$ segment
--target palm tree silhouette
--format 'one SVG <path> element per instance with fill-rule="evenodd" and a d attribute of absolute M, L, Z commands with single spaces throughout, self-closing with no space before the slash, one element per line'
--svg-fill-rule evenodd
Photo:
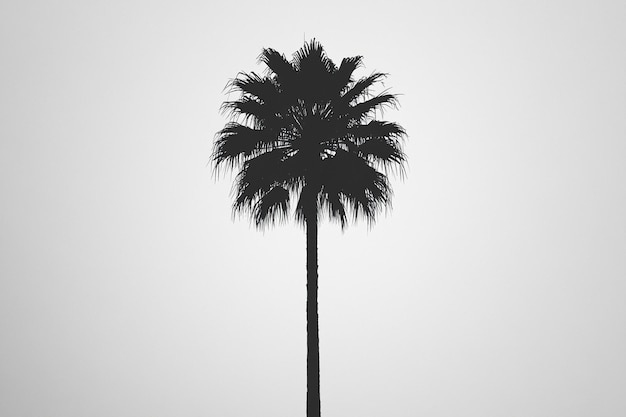
<path fill-rule="evenodd" d="M 346 226 L 349 214 L 356 220 L 363 215 L 371 226 L 382 209 L 390 206 L 392 192 L 387 175 L 391 170 L 403 175 L 406 158 L 401 143 L 407 134 L 399 124 L 375 120 L 376 113 L 388 106 L 397 106 L 397 97 L 386 91 L 374 95 L 370 89 L 387 75 L 379 72 L 357 79 L 353 78 L 354 71 L 362 65 L 362 56 L 344 58 L 338 68 L 327 56 L 321 44 L 313 39 L 294 54 L 291 61 L 274 49 L 264 49 L 258 60 L 268 68 L 264 75 L 242 72 L 229 82 L 230 91 L 241 94 L 237 100 L 224 102 L 222 108 L 232 120 L 217 133 L 212 156 L 215 170 L 219 173 L 221 168 L 236 170 L 234 212 L 248 212 L 256 226 L 261 227 L 289 218 L 291 200 L 296 199 L 294 214 L 296 221 L 306 227 L 307 276 L 307 417 L 320 417 L 318 305 L 318 266 L 317 243 L 319 216 L 325 212 L 331 220 L 338 220 L 343 230 Z"/>

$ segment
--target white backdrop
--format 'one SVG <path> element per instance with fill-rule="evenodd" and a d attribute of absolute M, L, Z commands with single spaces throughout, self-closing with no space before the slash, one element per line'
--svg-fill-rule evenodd
<path fill-rule="evenodd" d="M 315 36 L 337 63 L 345 56 L 364 55 L 363 76 L 375 70 L 390 73 L 384 85 L 400 95 L 401 108 L 384 116 L 405 126 L 410 167 L 406 181 L 394 180 L 394 209 L 370 230 L 361 222 L 342 233 L 336 224 L 324 222 L 319 235 L 322 414 L 326 416 L 611 417 L 626 415 L 626 117 L 625 3 L 614 1 L 489 1 L 345 2 L 77 1 L 2 2 L 0 11 L 0 416 L 75 417 L 305 415 L 305 243 L 303 230 L 292 223 L 261 233 L 245 220 L 231 221 L 230 177 L 215 182 L 208 164 L 214 134 L 227 121 L 218 111 L 227 81 L 241 71 L 262 71 L 255 61 L 264 46 L 291 54 Z"/>

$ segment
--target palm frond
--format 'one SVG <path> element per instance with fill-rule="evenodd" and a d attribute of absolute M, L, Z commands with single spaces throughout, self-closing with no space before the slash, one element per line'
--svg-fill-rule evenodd
<path fill-rule="evenodd" d="M 356 151 L 360 156 L 368 161 L 375 166 L 380 166 L 386 171 L 396 168 L 398 173 L 402 178 L 404 175 L 404 164 L 406 160 L 406 155 L 403 151 L 401 141 L 407 133 L 402 127 L 395 123 L 372 120 L 367 124 L 354 126 L 349 130 L 352 140 L 358 145 Z"/>
<path fill-rule="evenodd" d="M 231 92 L 240 92 L 245 95 L 249 95 L 259 100 L 260 102 L 265 103 L 270 102 L 276 98 L 280 93 L 276 84 L 272 79 L 266 77 L 262 77 L 253 72 L 251 73 L 244 73 L 231 81 Z"/>
<path fill-rule="evenodd" d="M 268 125 L 277 124 L 276 115 L 269 106 L 263 105 L 265 104 L 257 99 L 248 96 L 243 96 L 241 99 L 233 101 L 227 101 L 222 104 L 221 111 L 227 114 L 231 119 L 238 120 L 244 123 L 250 124 L 256 128 L 263 128 Z"/>
<path fill-rule="evenodd" d="M 385 107 L 397 107 L 397 98 L 394 94 L 383 93 L 375 96 L 363 102 L 357 104 L 351 107 L 348 112 L 349 118 L 360 123 L 364 121 L 373 111 L 380 110 L 384 110 Z"/>
<path fill-rule="evenodd" d="M 361 144 L 358 149 L 363 158 L 369 161 L 372 165 L 381 167 L 386 172 L 396 172 L 402 179 L 405 174 L 405 166 L 406 156 L 399 145 L 398 141 L 385 137 L 376 137 L 368 140 Z"/>
<path fill-rule="evenodd" d="M 275 133 L 268 129 L 256 129 L 234 122 L 230 122 L 222 130 L 217 133 L 218 137 L 215 142 L 212 157 L 216 169 L 223 165 L 231 169 L 240 164 L 246 159 L 269 149 L 277 145 L 280 139 Z"/>
<path fill-rule="evenodd" d="M 298 51 L 294 55 L 293 65 L 296 70 L 301 72 L 309 70 L 318 70 L 322 68 L 326 71 L 325 72 L 330 74 L 336 71 L 336 66 L 330 58 L 326 54 L 322 45 L 315 39 L 314 39 L 307 43 Z"/>
<path fill-rule="evenodd" d="M 341 87 L 341 92 L 344 93 L 354 81 L 352 77 L 354 71 L 362 65 L 362 58 L 363 57 L 359 56 L 344 58 L 341 63 L 334 76 L 336 84 Z"/>
<path fill-rule="evenodd" d="M 294 54 L 293 65 L 297 72 L 297 83 L 294 89 L 297 97 L 311 103 L 327 101 L 336 97 L 340 94 L 342 87 L 333 82 L 335 73 L 337 68 L 333 61 L 328 57 L 320 43 L 313 39 L 311 42 L 307 43 L 298 51 Z"/>
<path fill-rule="evenodd" d="M 235 202 L 233 207 L 235 211 L 243 211 L 248 210 L 255 204 L 259 197 L 270 190 L 272 186 L 276 184 L 278 178 L 285 176 L 282 163 L 285 153 L 284 148 L 277 148 L 267 152 L 263 153 L 253 158 L 247 160 L 243 162 L 242 167 L 236 178 L 235 184 L 237 191 Z"/>
<path fill-rule="evenodd" d="M 357 81 L 346 91 L 342 97 L 342 101 L 347 104 L 352 102 L 362 96 L 368 96 L 369 88 L 387 76 L 387 74 L 381 73 L 374 73 L 370 75 L 362 78 Z"/>
<path fill-rule="evenodd" d="M 382 137 L 399 139 L 405 136 L 406 132 L 401 126 L 396 123 L 376 120 L 372 120 L 365 124 L 359 124 L 347 129 L 349 135 L 354 138 L 355 142 L 359 144 L 370 138 L 380 138 Z"/>
<path fill-rule="evenodd" d="M 320 204 L 322 208 L 326 208 L 328 216 L 330 220 L 338 220 L 343 231 L 347 225 L 347 218 L 344 201 L 342 201 L 342 197 L 340 193 L 332 186 L 324 186 L 321 191 L 320 196 Z"/>
<path fill-rule="evenodd" d="M 258 59 L 262 63 L 266 65 L 269 72 L 274 74 L 278 77 L 284 77 L 293 76 L 296 70 L 293 66 L 287 59 L 284 55 L 275 50 L 271 48 L 264 48 Z"/>
<path fill-rule="evenodd" d="M 253 218 L 256 226 L 258 227 L 262 227 L 267 224 L 273 224 L 277 221 L 283 221 L 287 219 L 289 214 L 290 194 L 288 190 L 281 186 L 278 185 L 273 187 L 267 192 L 260 196 L 252 209 Z"/>
<path fill-rule="evenodd" d="M 362 214 L 370 224 L 374 221 L 377 214 L 385 207 L 390 207 L 391 197 L 391 189 L 386 175 L 379 172 L 364 159 L 353 153 L 340 150 L 332 157 L 323 160 L 322 179 L 323 189 L 325 193 L 324 202 L 336 204 L 338 200 L 344 205 L 350 207 L 355 222 Z M 334 212 L 339 214 L 341 222 L 341 212 Z"/>

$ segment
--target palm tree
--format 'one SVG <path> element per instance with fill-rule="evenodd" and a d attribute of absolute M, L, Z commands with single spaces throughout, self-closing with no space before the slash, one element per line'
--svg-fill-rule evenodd
<path fill-rule="evenodd" d="M 240 73 L 229 84 L 232 92 L 239 93 L 239 99 L 223 103 L 222 109 L 227 112 L 231 121 L 217 133 L 211 160 L 217 173 L 222 168 L 236 170 L 234 212 L 248 212 L 258 228 L 289 218 L 291 201 L 296 200 L 294 218 L 306 228 L 307 275 L 307 417 L 320 417 L 318 309 L 317 305 L 318 275 L 317 239 L 320 214 L 326 213 L 331 220 L 338 220 L 342 229 L 346 227 L 349 215 L 355 220 L 363 215 L 371 226 L 380 210 L 390 207 L 392 191 L 387 175 L 391 170 L 403 174 L 405 155 L 400 144 L 407 134 L 399 124 L 375 120 L 377 112 L 397 104 L 396 96 L 385 91 L 374 95 L 370 89 L 387 75 L 379 72 L 355 80 L 352 73 L 362 65 L 362 56 L 344 58 L 338 68 L 327 56 L 321 44 L 313 39 L 295 53 L 291 61 L 274 49 L 264 49 L 258 60 L 267 67 L 266 74 Z"/>

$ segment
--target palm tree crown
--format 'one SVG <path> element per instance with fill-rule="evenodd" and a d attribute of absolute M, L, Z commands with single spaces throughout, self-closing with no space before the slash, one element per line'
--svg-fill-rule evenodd
<path fill-rule="evenodd" d="M 385 91 L 377 94 L 371 93 L 371 87 L 383 79 L 386 75 L 378 72 L 355 80 L 353 73 L 362 63 L 362 56 L 344 58 L 338 67 L 327 56 L 320 43 L 312 40 L 295 53 L 291 61 L 274 49 L 264 49 L 258 60 L 268 68 L 264 76 L 254 72 L 241 73 L 229 83 L 231 91 L 241 94 L 237 100 L 224 102 L 223 109 L 229 113 L 231 120 L 217 135 L 212 157 L 215 168 L 239 169 L 235 184 L 234 212 L 249 212 L 257 227 L 289 218 L 291 199 L 297 200 L 294 213 L 297 221 L 304 223 L 309 216 L 317 216 L 321 210 L 345 227 L 348 219 L 364 216 L 370 224 L 382 209 L 390 206 L 392 193 L 387 174 L 392 169 L 402 174 L 406 160 L 401 144 L 406 135 L 404 129 L 396 123 L 375 120 L 376 113 L 388 106 L 397 106 L 397 97 Z"/>

